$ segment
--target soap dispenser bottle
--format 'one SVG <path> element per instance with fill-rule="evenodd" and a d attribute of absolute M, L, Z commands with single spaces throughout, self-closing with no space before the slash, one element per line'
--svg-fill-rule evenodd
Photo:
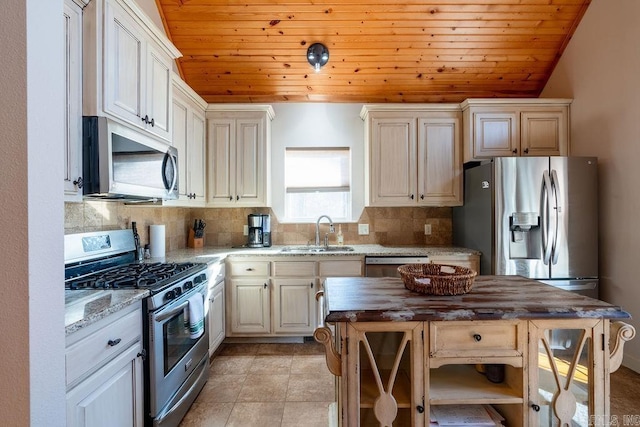
<path fill-rule="evenodd" d="M 337 239 L 337 244 L 338 246 L 342 246 L 344 243 L 344 239 L 343 234 L 341 229 L 341 225 L 338 226 Z"/>

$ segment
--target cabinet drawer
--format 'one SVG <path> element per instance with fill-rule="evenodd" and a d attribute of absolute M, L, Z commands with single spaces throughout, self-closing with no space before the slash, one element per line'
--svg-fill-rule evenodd
<path fill-rule="evenodd" d="M 268 261 L 250 261 L 236 262 L 234 261 L 228 265 L 229 267 L 231 277 L 232 276 L 260 276 L 262 277 L 269 276 L 270 272 L 269 263 Z"/>
<path fill-rule="evenodd" d="M 286 276 L 293 277 L 301 277 L 316 276 L 316 263 L 313 261 L 278 261 L 273 263 L 273 275 L 280 277 Z"/>
<path fill-rule="evenodd" d="M 96 369 L 128 348 L 130 344 L 141 339 L 142 331 L 140 310 L 136 310 L 108 324 L 81 340 L 68 347 L 65 354 L 66 374 L 66 385 L 70 384 L 79 378 L 85 373 Z"/>
<path fill-rule="evenodd" d="M 430 322 L 430 357 L 498 357 L 521 356 L 526 336 L 526 328 L 519 321 L 473 322 L 444 321 L 446 322 Z"/>
<path fill-rule="evenodd" d="M 319 264 L 319 276 L 324 277 L 358 277 L 362 276 L 362 262 L 359 260 L 350 260 L 348 261 L 321 261 Z"/>

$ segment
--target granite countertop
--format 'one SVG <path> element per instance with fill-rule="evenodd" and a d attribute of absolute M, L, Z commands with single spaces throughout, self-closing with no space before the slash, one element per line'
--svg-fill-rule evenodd
<path fill-rule="evenodd" d="M 91 324 L 136 302 L 150 294 L 148 290 L 135 289 L 127 290 L 124 289 L 120 290 L 65 290 L 65 334 L 69 335 Z"/>
<path fill-rule="evenodd" d="M 326 322 L 395 321 L 470 320 L 601 318 L 630 318 L 629 314 L 618 307 L 599 300 L 586 297 L 550 286 L 540 282 L 518 276 L 477 276 L 470 292 L 466 294 L 453 296 L 443 296 L 425 295 L 407 290 L 400 278 L 328 278 L 324 284 L 325 294 Z"/>
<path fill-rule="evenodd" d="M 447 246 L 385 246 L 374 244 L 368 245 L 344 245 L 355 249 L 351 251 L 333 251 L 327 252 L 295 253 L 282 251 L 286 248 L 295 247 L 304 247 L 304 245 L 275 245 L 271 247 L 259 248 L 206 247 L 197 249 L 187 248 L 168 252 L 165 258 L 167 262 L 178 262 L 187 261 L 212 263 L 227 257 L 271 257 L 276 256 L 299 257 L 306 257 L 310 256 L 321 257 L 368 256 L 401 256 L 456 255 L 480 255 L 479 251 L 459 247 Z"/>

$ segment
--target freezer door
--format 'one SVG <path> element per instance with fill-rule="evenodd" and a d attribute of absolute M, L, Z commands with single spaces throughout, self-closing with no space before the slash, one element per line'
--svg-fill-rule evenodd
<path fill-rule="evenodd" d="M 553 189 L 557 196 L 557 205 L 553 209 L 557 214 L 557 233 L 553 238 L 553 245 L 550 263 L 550 277 L 555 279 L 578 278 L 589 278 L 598 277 L 598 216 L 597 197 L 598 189 L 597 166 L 597 159 L 592 157 L 550 157 L 550 171 Z"/>
<path fill-rule="evenodd" d="M 549 168 L 549 157 L 510 157 L 508 158 L 496 158 L 494 162 L 494 170 L 496 187 L 495 203 L 496 263 L 495 274 L 504 275 L 520 275 L 525 277 L 541 279 L 549 278 L 549 265 L 544 263 L 542 213 L 543 177 L 545 173 Z"/>

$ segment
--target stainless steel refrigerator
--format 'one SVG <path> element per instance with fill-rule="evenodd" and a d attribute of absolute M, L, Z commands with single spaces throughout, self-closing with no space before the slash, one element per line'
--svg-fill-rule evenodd
<path fill-rule="evenodd" d="M 453 208 L 453 240 L 456 245 L 479 250 L 481 254 L 481 274 L 518 275 L 539 280 L 552 285 L 592 297 L 598 298 L 598 260 L 597 159 L 592 157 L 510 157 L 496 158 L 465 170 L 464 181 L 464 206 Z"/>

